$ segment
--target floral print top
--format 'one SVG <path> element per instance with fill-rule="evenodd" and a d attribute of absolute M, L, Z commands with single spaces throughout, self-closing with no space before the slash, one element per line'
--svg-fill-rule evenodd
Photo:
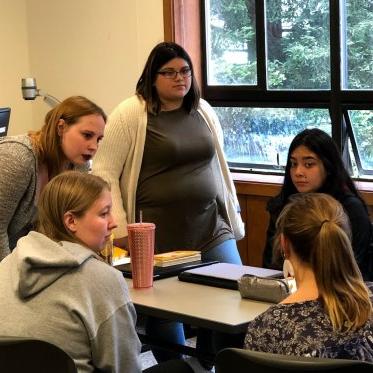
<path fill-rule="evenodd" d="M 278 304 L 273 306 L 249 323 L 244 347 L 251 350 L 289 355 L 308 356 L 313 357 L 351 359 L 373 362 L 373 319 L 368 320 L 366 324 L 357 330 L 342 333 L 333 331 L 332 325 L 319 300 L 287 304 Z"/>

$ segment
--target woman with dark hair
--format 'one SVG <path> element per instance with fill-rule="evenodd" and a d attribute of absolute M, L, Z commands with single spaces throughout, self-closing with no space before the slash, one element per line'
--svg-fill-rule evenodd
<path fill-rule="evenodd" d="M 338 359 L 353 359 L 373 362 L 373 333 L 372 294 L 364 282 L 354 257 L 351 245 L 349 219 L 340 203 L 329 195 L 322 193 L 299 193 L 291 196 L 281 212 L 277 222 L 277 232 L 276 239 L 279 243 L 280 249 L 285 260 L 290 262 L 293 268 L 297 289 L 279 304 L 273 306 L 249 323 L 244 347 L 251 350 L 280 354 Z"/>
<path fill-rule="evenodd" d="M 149 56 L 136 87 L 136 95 L 122 102 L 110 116 L 104 140 L 93 162 L 93 172 L 109 180 L 112 186 L 114 203 L 113 210 L 119 225 L 115 232 L 115 245 L 122 247 L 127 247 L 127 224 L 138 221 L 140 209 L 144 220 L 156 223 L 156 252 L 160 253 L 178 248 L 196 250 L 202 250 L 203 259 L 219 259 L 223 261 L 240 262 L 235 240 L 242 238 L 244 232 L 242 222 L 238 213 L 238 202 L 222 149 L 222 133 L 220 124 L 216 115 L 208 103 L 200 98 L 199 90 L 193 74 L 192 62 L 186 51 L 177 44 L 163 42 L 154 47 Z M 211 254 L 215 249 L 220 252 L 219 258 Z M 232 199 L 236 211 L 231 211 Z M 222 250 L 215 248 L 224 243 Z"/>
<path fill-rule="evenodd" d="M 27 234 L 32 227 L 36 213 L 36 205 L 41 192 L 48 181 L 63 171 L 75 168 L 84 171 L 88 171 L 88 163 L 97 151 L 98 144 L 103 136 L 106 120 L 106 115 L 100 107 L 88 99 L 82 96 L 73 96 L 66 99 L 47 113 L 43 127 L 37 131 L 31 131 L 27 134 L 0 138 L 0 162 L 1 166 L 0 177 L 0 261 L 11 252 L 19 238 Z"/>
<path fill-rule="evenodd" d="M 180 46 L 174 43 L 164 42 L 155 46 L 149 56 L 136 88 L 136 95 L 122 102 L 109 117 L 105 138 L 93 162 L 93 172 L 108 180 L 112 188 L 113 211 L 119 226 L 114 232 L 116 246 L 127 247 L 127 224 L 139 221 L 139 212 L 142 211 L 142 219 L 156 224 L 156 254 L 177 249 L 202 251 L 202 260 L 214 260 L 233 263 L 242 263 L 235 242 L 244 236 L 244 227 L 239 212 L 239 206 L 235 190 L 223 152 L 222 131 L 218 118 L 209 104 L 200 98 L 199 90 L 193 74 L 193 64 L 187 52 Z M 167 338 L 175 332 L 173 340 L 184 344 L 184 337 L 181 324 L 169 328 L 164 325 L 158 332 L 152 322 L 152 333 Z"/>
<path fill-rule="evenodd" d="M 291 195 L 299 193 L 319 192 L 329 194 L 341 203 L 350 220 L 352 232 L 352 245 L 357 263 L 366 281 L 373 278 L 370 267 L 370 255 L 369 248 L 372 234 L 370 221 L 366 205 L 359 195 L 353 182 L 345 168 L 339 152 L 332 138 L 320 129 L 314 128 L 302 131 L 294 138 L 289 148 L 283 186 L 279 194 L 269 201 L 267 208 L 270 214 L 270 222 L 267 232 L 267 238 L 263 260 L 264 267 L 274 267 L 273 252 L 275 228 L 275 223 L 279 215 L 288 202 Z"/>

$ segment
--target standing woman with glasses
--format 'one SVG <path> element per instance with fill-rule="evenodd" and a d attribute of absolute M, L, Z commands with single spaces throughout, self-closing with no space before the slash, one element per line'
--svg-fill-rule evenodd
<path fill-rule="evenodd" d="M 235 240 L 243 237 L 244 231 L 235 190 L 223 152 L 222 131 L 218 118 L 209 104 L 201 98 L 193 73 L 192 61 L 186 51 L 177 44 L 164 42 L 155 46 L 149 56 L 136 87 L 136 95 L 122 102 L 109 117 L 105 137 L 93 162 L 93 172 L 110 182 L 113 198 L 113 210 L 118 226 L 114 233 L 116 246 L 127 247 L 127 224 L 139 221 L 139 212 L 142 211 L 143 220 L 156 223 L 156 254 L 177 249 L 202 250 L 202 259 L 233 263 L 241 263 Z M 167 338 L 175 332 L 173 340 L 183 344 L 184 338 L 180 325 L 169 328 L 169 333 L 162 331 L 157 333 Z"/>

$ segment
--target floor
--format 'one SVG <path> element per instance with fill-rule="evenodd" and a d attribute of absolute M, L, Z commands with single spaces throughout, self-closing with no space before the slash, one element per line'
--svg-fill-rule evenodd
<path fill-rule="evenodd" d="M 151 351 L 150 350 L 145 352 L 144 351 L 141 355 L 142 367 L 143 370 L 156 364 L 157 364 L 157 362 L 153 355 Z M 196 340 L 195 336 L 194 338 L 190 338 L 186 340 L 186 344 L 189 346 L 191 346 L 195 347 Z"/>
<path fill-rule="evenodd" d="M 152 353 L 149 349 L 140 355 L 142 367 L 143 370 L 157 364 L 157 362 Z M 184 325 L 185 332 L 186 338 L 186 345 L 192 347 L 196 347 L 196 329 L 187 325 Z M 214 373 L 214 368 L 211 370 L 207 370 L 202 367 L 199 363 L 197 359 L 193 357 L 185 356 L 184 359 L 189 361 L 188 362 L 192 367 L 195 373 Z M 145 322 L 146 318 L 140 314 L 138 314 L 136 328 L 139 333 L 144 334 Z"/>
<path fill-rule="evenodd" d="M 141 354 L 141 358 L 142 368 L 143 370 L 157 364 L 157 363 L 151 351 L 148 351 Z"/>
<path fill-rule="evenodd" d="M 146 351 L 141 354 L 142 369 L 144 370 L 145 369 L 157 364 L 157 363 L 151 351 Z M 189 362 L 193 369 L 195 373 L 214 373 L 214 368 L 211 370 L 206 370 L 202 368 L 195 358 L 186 357 L 186 360 L 189 360 Z M 195 338 L 191 338 L 186 341 L 187 345 L 191 346 L 195 346 Z"/>

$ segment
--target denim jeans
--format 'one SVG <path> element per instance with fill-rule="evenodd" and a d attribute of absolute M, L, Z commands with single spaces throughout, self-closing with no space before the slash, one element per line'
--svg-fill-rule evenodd
<path fill-rule="evenodd" d="M 153 317 L 148 317 L 145 328 L 146 334 L 162 341 L 177 344 L 185 345 L 185 337 L 182 323 L 162 319 Z M 235 239 L 231 239 L 223 242 L 207 251 L 202 253 L 202 261 L 215 261 L 237 264 L 242 264 L 237 247 Z M 153 355 L 159 363 L 160 362 L 168 360 L 181 358 L 181 354 L 170 352 L 155 348 L 152 348 Z M 209 332 L 202 329 L 198 331 L 197 342 L 197 348 L 201 350 L 201 351 L 210 350 L 210 348 L 204 345 L 211 343 L 211 337 L 206 335 Z"/>
<path fill-rule="evenodd" d="M 225 241 L 205 252 L 202 252 L 202 261 L 217 261 L 225 263 L 242 264 L 242 263 L 237 247 L 236 241 L 234 239 L 230 239 Z"/>

